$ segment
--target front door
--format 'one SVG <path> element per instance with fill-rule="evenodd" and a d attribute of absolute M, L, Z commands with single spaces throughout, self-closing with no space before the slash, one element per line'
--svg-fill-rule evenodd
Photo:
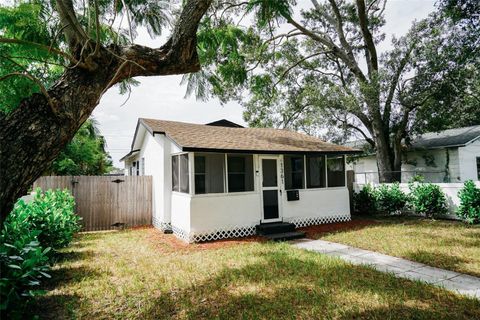
<path fill-rule="evenodd" d="M 281 220 L 281 196 L 280 165 L 278 157 L 268 156 L 260 156 L 261 176 L 261 189 L 263 209 L 263 213 L 262 222 L 273 222 Z"/>

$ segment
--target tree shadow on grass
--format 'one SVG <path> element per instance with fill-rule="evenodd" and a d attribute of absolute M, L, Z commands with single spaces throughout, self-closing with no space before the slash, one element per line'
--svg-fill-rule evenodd
<path fill-rule="evenodd" d="M 91 268 L 82 265 L 78 266 L 74 266 L 55 268 L 49 271 L 51 278 L 46 280 L 43 284 L 41 289 L 48 290 L 53 290 L 61 285 L 66 286 L 83 281 L 88 278 L 94 278 L 102 276 L 105 276 L 105 271 L 100 272 L 92 268 Z"/>
<path fill-rule="evenodd" d="M 480 302 L 428 285 L 394 277 L 362 266 L 354 266 L 312 253 L 304 255 L 292 254 L 292 251 L 282 252 L 273 251 L 259 255 L 258 262 L 252 263 L 240 268 L 225 267 L 220 273 L 188 288 L 173 292 L 165 292 L 152 300 L 139 317 L 143 319 L 177 318 L 200 319 L 294 319 L 337 318 L 350 319 L 354 318 L 397 319 L 443 319 L 480 318 Z"/>
<path fill-rule="evenodd" d="M 462 272 L 467 272 L 465 271 L 460 271 L 462 264 L 466 264 L 470 262 L 469 260 L 453 255 L 445 254 L 438 252 L 433 253 L 428 251 L 419 250 L 417 251 L 408 253 L 406 256 L 407 259 L 415 261 L 439 268 L 455 271 Z M 479 277 L 480 273 L 471 270 L 467 273 Z"/>
<path fill-rule="evenodd" d="M 62 294 L 56 294 L 52 295 L 37 296 L 30 304 L 24 319 L 31 319 L 38 317 L 41 319 L 56 319 L 54 320 L 63 319 L 75 319 L 75 307 L 78 306 L 81 300 L 78 295 Z"/>

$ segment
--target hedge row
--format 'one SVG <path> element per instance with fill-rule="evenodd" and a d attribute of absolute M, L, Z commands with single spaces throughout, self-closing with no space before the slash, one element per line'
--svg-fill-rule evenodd
<path fill-rule="evenodd" d="M 400 214 L 406 211 L 414 211 L 415 213 L 430 217 L 442 216 L 448 213 L 447 203 L 445 195 L 439 186 L 429 183 L 419 183 L 415 182 L 409 184 L 409 188 L 410 192 L 407 194 L 401 190 L 398 183 L 388 185 L 384 184 L 376 188 L 368 184 L 359 192 L 354 194 L 354 211 L 359 214 Z M 466 181 L 463 188 L 459 192 L 460 205 L 456 213 L 460 217 L 466 222 L 471 224 L 480 223 L 480 189 L 476 187 L 473 181 Z"/>

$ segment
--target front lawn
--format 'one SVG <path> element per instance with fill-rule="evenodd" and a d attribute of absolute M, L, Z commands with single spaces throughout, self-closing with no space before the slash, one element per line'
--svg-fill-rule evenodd
<path fill-rule="evenodd" d="M 351 230 L 326 233 L 308 234 L 312 237 L 342 243 L 361 248 L 375 251 L 423 263 L 432 266 L 469 274 L 480 277 L 480 226 L 468 226 L 461 222 L 399 217 L 390 218 L 380 218 L 368 219 L 369 224 L 359 223 L 367 219 L 357 219 L 356 224 L 360 226 Z"/>
<path fill-rule="evenodd" d="M 394 277 L 366 267 L 354 266 L 332 257 L 296 249 L 285 243 L 269 243 L 252 241 L 238 242 L 217 242 L 199 245 L 184 245 L 172 235 L 164 235 L 153 229 L 139 229 L 115 232 L 99 232 L 79 235 L 73 245 L 63 253 L 63 260 L 55 266 L 47 294 L 37 298 L 29 310 L 42 318 L 63 319 L 75 318 L 100 319 L 315 319 L 323 318 L 334 319 L 370 318 L 383 319 L 471 319 L 480 318 L 480 302 L 433 286 Z"/>

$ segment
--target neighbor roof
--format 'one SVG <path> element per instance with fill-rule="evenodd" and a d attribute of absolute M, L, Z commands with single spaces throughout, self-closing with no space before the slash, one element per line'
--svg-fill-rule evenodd
<path fill-rule="evenodd" d="M 206 152 L 210 151 L 235 152 L 241 152 L 252 153 L 256 152 L 269 153 L 357 153 L 360 151 L 347 147 L 325 142 L 318 138 L 288 130 L 284 130 L 267 128 L 242 128 L 205 125 L 162 120 L 148 119 L 141 118 L 139 121 L 151 134 L 164 134 L 177 144 L 184 151 L 189 151 Z"/>
<path fill-rule="evenodd" d="M 411 149 L 432 149 L 450 147 L 459 147 L 467 145 L 469 143 L 474 141 L 480 137 L 480 125 L 473 126 L 451 129 L 435 132 L 431 132 L 418 135 L 412 139 L 408 147 Z M 370 148 L 370 144 L 364 139 L 352 141 L 343 144 L 346 146 L 358 149 L 368 150 Z"/>
<path fill-rule="evenodd" d="M 432 132 L 423 134 L 416 137 L 412 140 L 411 144 L 412 148 L 417 149 L 427 149 L 447 147 L 463 146 L 475 140 L 480 137 L 480 124 L 475 126 L 465 127 L 446 130 L 438 132 Z"/>

